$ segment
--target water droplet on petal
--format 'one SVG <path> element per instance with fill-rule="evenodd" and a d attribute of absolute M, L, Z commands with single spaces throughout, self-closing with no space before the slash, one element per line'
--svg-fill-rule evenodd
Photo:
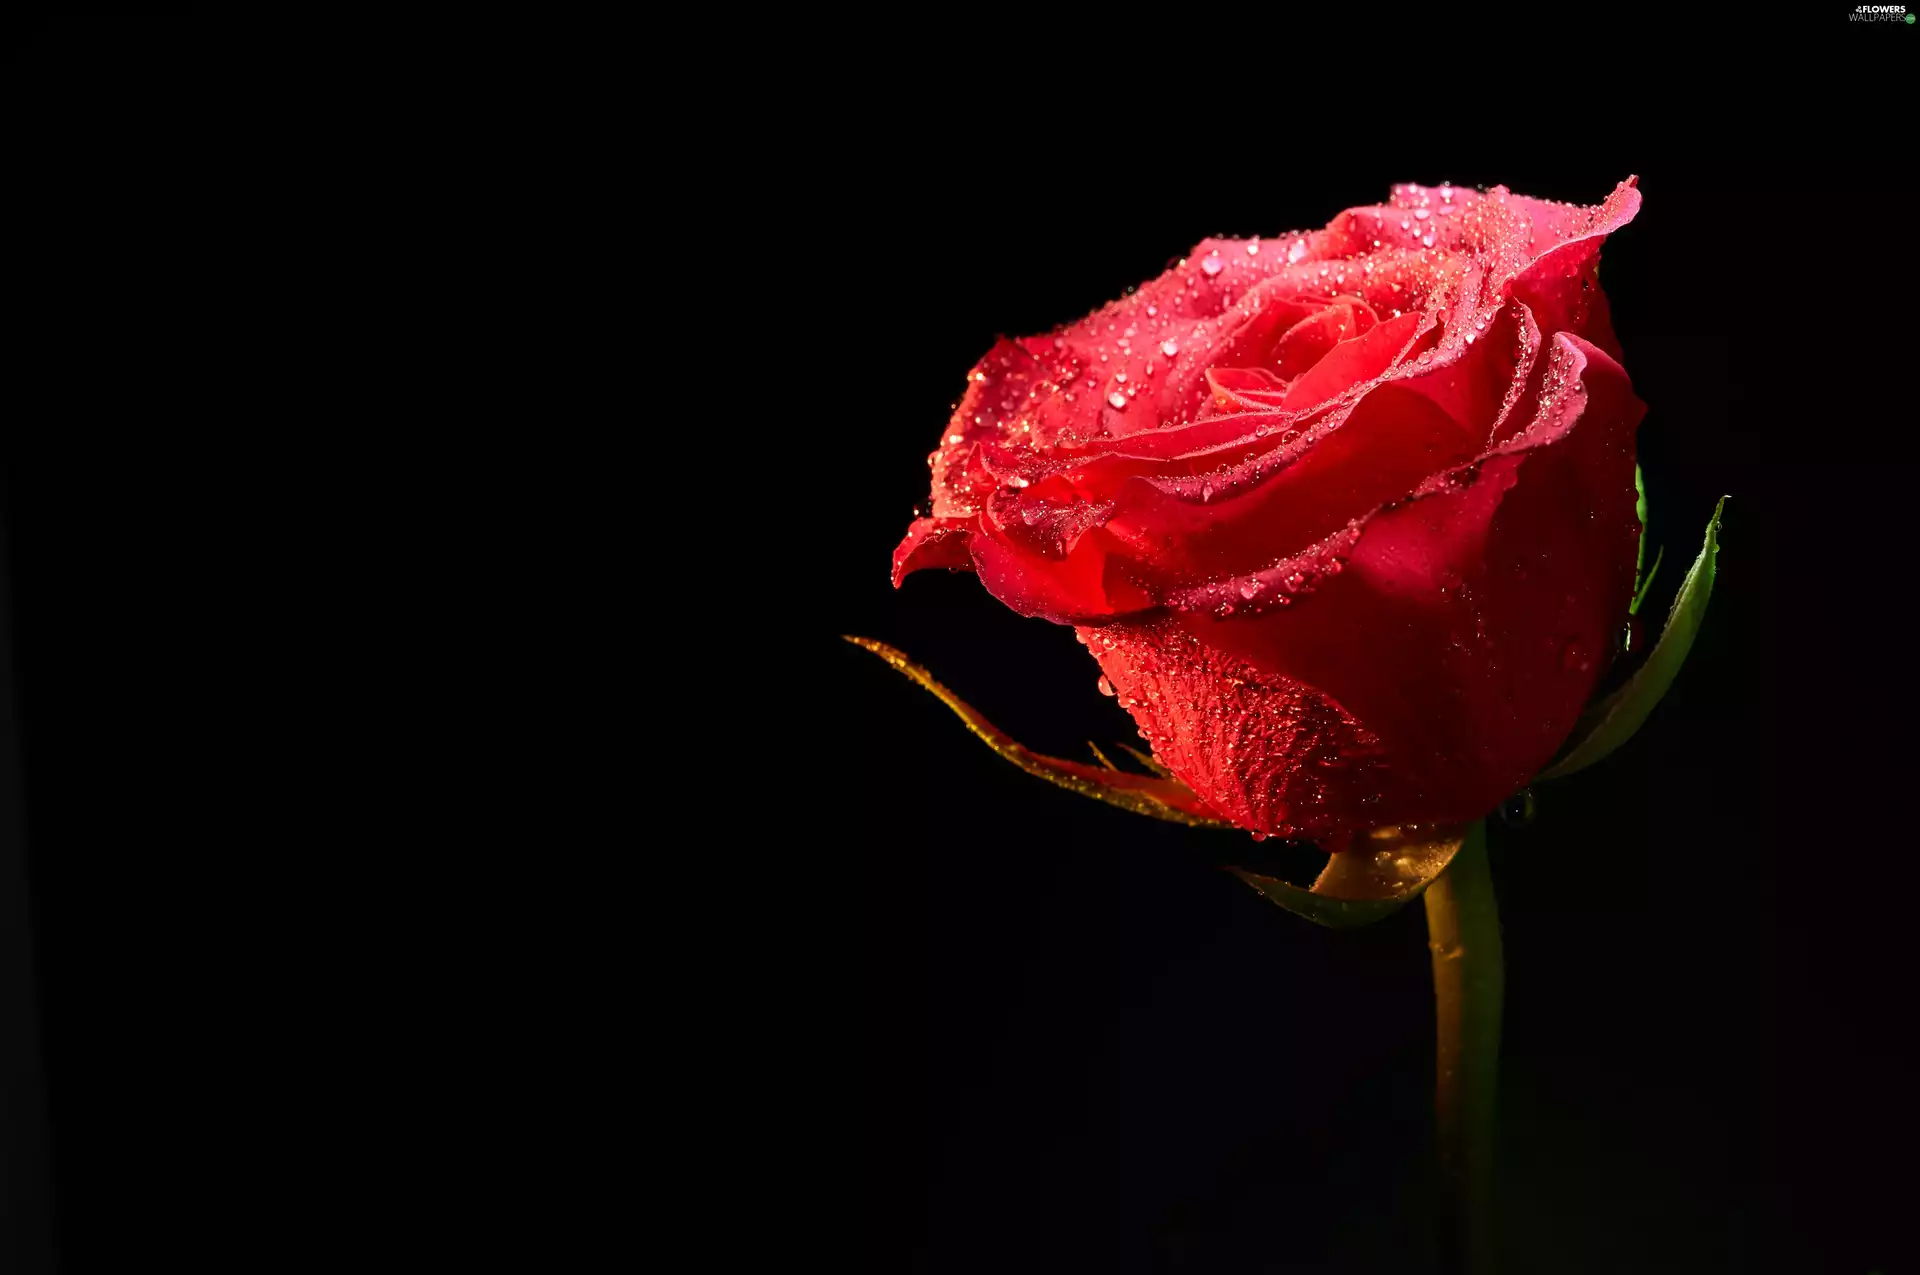
<path fill-rule="evenodd" d="M 1172 339 L 1163 342 L 1160 348 L 1164 356 L 1171 358 L 1178 354 L 1179 348 L 1178 344 Z"/>
<path fill-rule="evenodd" d="M 1522 789 L 1502 803 L 1499 809 L 1499 816 L 1503 824 L 1512 828 L 1523 828 L 1533 821 L 1537 812 L 1536 799 L 1531 787 Z"/>
<path fill-rule="evenodd" d="M 1219 274 L 1223 267 L 1223 263 L 1216 254 L 1211 254 L 1201 262 L 1201 267 L 1204 273 L 1211 277 Z"/>
<path fill-rule="evenodd" d="M 1123 410 L 1128 406 L 1128 401 L 1124 393 L 1117 390 L 1108 395 L 1108 402 L 1115 410 Z"/>
<path fill-rule="evenodd" d="M 1260 244 L 1258 239 L 1250 240 L 1245 248 L 1249 256 L 1257 256 L 1260 251 Z"/>
<path fill-rule="evenodd" d="M 1429 219 L 1431 215 L 1430 211 L 1425 208 L 1418 208 L 1414 210 L 1412 215 L 1414 219 L 1423 221 Z"/>
<path fill-rule="evenodd" d="M 1252 600 L 1259 592 L 1262 587 L 1261 581 L 1256 577 L 1251 577 L 1240 586 L 1238 590 L 1243 599 Z"/>
<path fill-rule="evenodd" d="M 1098 690 L 1103 696 L 1112 697 L 1116 695 L 1115 689 L 1108 678 L 1104 674 L 1099 677 L 1096 685 Z"/>
<path fill-rule="evenodd" d="M 1203 502 L 1210 501 L 1213 491 L 1212 485 L 1208 482 L 1203 484 L 1202 493 Z"/>
<path fill-rule="evenodd" d="M 1158 311 L 1156 305 L 1150 304 L 1146 308 L 1146 313 L 1148 317 L 1153 317 L 1157 315 Z"/>

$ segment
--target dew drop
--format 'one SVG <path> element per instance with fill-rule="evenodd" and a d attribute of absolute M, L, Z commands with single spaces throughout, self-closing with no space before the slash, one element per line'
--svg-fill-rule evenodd
<path fill-rule="evenodd" d="M 1537 804 L 1533 790 L 1529 787 L 1522 789 L 1504 801 L 1499 809 L 1499 816 L 1503 824 L 1512 828 L 1523 828 L 1533 822 L 1537 812 Z"/>
<path fill-rule="evenodd" d="M 1179 351 L 1178 343 L 1170 339 L 1163 342 L 1160 348 L 1164 356 L 1170 358 L 1175 357 Z"/>
<path fill-rule="evenodd" d="M 1253 841 L 1257 843 L 1266 841 L 1269 834 L 1258 831 L 1252 831 L 1250 834 Z"/>
<path fill-rule="evenodd" d="M 1210 277 L 1219 274 L 1223 267 L 1223 263 L 1216 254 L 1211 254 L 1202 261 L 1201 266 L 1204 273 Z"/>
<path fill-rule="evenodd" d="M 1148 317 L 1156 317 L 1158 312 L 1156 305 L 1150 304 L 1146 308 L 1146 313 Z"/>
<path fill-rule="evenodd" d="M 1249 256 L 1257 256 L 1260 251 L 1260 243 L 1257 238 L 1248 242 L 1246 247 L 1246 251 Z"/>
<path fill-rule="evenodd" d="M 1261 581 L 1256 577 L 1250 577 L 1247 581 L 1240 586 L 1238 591 L 1244 599 L 1251 600 L 1259 593 L 1262 586 Z"/>
<path fill-rule="evenodd" d="M 1128 401 L 1124 393 L 1116 390 L 1108 395 L 1108 402 L 1115 410 L 1123 410 L 1127 407 Z"/>
<path fill-rule="evenodd" d="M 1203 502 L 1210 501 L 1213 491 L 1212 485 L 1208 482 L 1203 484 L 1202 493 Z"/>
<path fill-rule="evenodd" d="M 1431 215 L 1430 211 L 1425 208 L 1418 208 L 1413 211 L 1412 215 L 1414 219 L 1422 221 L 1428 220 Z"/>
<path fill-rule="evenodd" d="M 1115 688 L 1104 674 L 1099 677 L 1096 685 L 1098 690 L 1103 696 L 1112 697 L 1116 695 Z"/>

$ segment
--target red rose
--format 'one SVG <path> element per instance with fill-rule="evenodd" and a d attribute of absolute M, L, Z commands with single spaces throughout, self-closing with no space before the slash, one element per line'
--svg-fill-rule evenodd
<path fill-rule="evenodd" d="M 1633 396 L 1595 274 L 1604 237 L 1631 219 L 1641 202 L 1631 179 L 1595 209 L 1455 188 L 1396 187 L 1388 204 L 1347 210 L 1322 230 L 1244 241 L 1212 240 L 1128 297 L 1047 336 L 1000 341 L 980 363 L 931 463 L 933 516 L 916 520 L 894 555 L 894 583 L 921 567 L 973 568 L 994 595 L 1019 612 L 1073 625 L 1162 762 L 1222 816 L 1257 832 L 1320 840 L 1378 825 L 1472 821 L 1530 780 L 1560 747 L 1605 669 L 1632 596 L 1637 548 L 1634 435 L 1645 406 Z"/>

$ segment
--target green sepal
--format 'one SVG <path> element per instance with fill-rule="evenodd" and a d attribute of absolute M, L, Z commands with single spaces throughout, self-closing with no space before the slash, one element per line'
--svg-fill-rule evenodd
<path fill-rule="evenodd" d="M 1102 765 L 1098 767 L 1035 753 L 1011 738 L 899 650 L 877 640 L 844 634 L 845 640 L 875 654 L 893 668 L 934 695 L 965 723 L 969 730 L 997 754 L 1028 773 L 1073 792 L 1149 817 L 1196 827 L 1230 829 L 1234 825 L 1218 817 L 1184 784 L 1168 772 L 1145 776 L 1121 771 L 1096 747 L 1089 744 Z"/>
<path fill-rule="evenodd" d="M 1643 665 L 1622 687 L 1589 708 L 1582 716 L 1560 758 L 1537 777 L 1543 780 L 1560 778 L 1586 768 L 1616 750 L 1636 732 L 1673 683 L 1690 650 L 1705 614 L 1714 582 L 1719 530 L 1726 497 L 1722 497 L 1708 526 L 1702 550 L 1682 584 L 1660 638 Z"/>
<path fill-rule="evenodd" d="M 1420 895 L 1443 872 L 1469 837 L 1484 836 L 1484 824 L 1478 821 L 1469 826 L 1381 828 L 1356 837 L 1352 846 L 1333 854 L 1310 890 L 1238 868 L 1228 869 L 1275 904 L 1328 928 L 1355 928 L 1383 919 Z"/>
<path fill-rule="evenodd" d="M 1648 515 L 1648 508 L 1642 471 L 1636 462 L 1634 477 L 1636 492 L 1636 514 L 1641 530 L 1637 543 L 1635 581 L 1632 601 L 1629 606 L 1629 615 L 1637 615 L 1638 610 L 1657 572 L 1664 555 L 1664 545 L 1657 553 L 1652 569 L 1645 570 L 1645 531 Z"/>
<path fill-rule="evenodd" d="M 1636 615 L 1653 583 L 1664 557 L 1664 546 L 1657 552 L 1653 566 L 1637 586 L 1634 598 L 1629 607 L 1629 615 Z"/>
<path fill-rule="evenodd" d="M 1638 542 L 1636 562 L 1636 594 L 1639 593 L 1640 572 L 1645 563 L 1645 527 L 1647 522 L 1648 510 L 1642 471 L 1636 461 L 1634 476 L 1636 492 L 1636 515 L 1642 530 Z"/>

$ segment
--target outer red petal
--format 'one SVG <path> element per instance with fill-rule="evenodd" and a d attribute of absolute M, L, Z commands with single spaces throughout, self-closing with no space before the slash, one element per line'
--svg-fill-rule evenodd
<path fill-rule="evenodd" d="M 915 521 L 894 553 L 892 568 L 892 582 L 897 589 L 907 574 L 926 568 L 970 569 L 973 564 L 968 548 L 975 520 L 971 518 L 922 518 Z"/>
<path fill-rule="evenodd" d="M 1564 739 L 1602 671 L 1632 590 L 1635 536 L 1632 439 L 1643 410 L 1618 364 L 1580 337 L 1561 336 L 1555 343 L 1545 397 L 1522 436 L 1359 522 L 1315 587 L 1280 607 L 1178 612 L 1150 622 L 1083 629 L 1082 635 L 1161 760 L 1213 807 L 1243 826 L 1284 836 L 1322 838 L 1381 824 L 1456 821 L 1479 817 L 1537 772 Z"/>

